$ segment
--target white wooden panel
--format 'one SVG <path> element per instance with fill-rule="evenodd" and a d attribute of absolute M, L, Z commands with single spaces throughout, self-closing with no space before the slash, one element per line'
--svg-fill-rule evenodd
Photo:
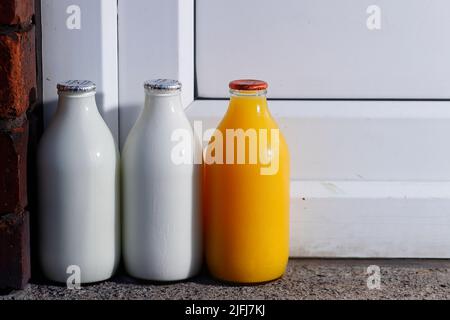
<path fill-rule="evenodd" d="M 85 79 L 93 81 L 97 84 L 97 103 L 100 111 L 116 139 L 118 142 L 118 73 L 117 50 L 117 0 L 42 0 L 41 4 L 42 12 L 42 36 L 43 88 L 45 115 L 46 124 L 55 111 L 57 98 L 56 84 L 61 81 L 72 79 Z"/>
<path fill-rule="evenodd" d="M 287 140 L 291 156 L 291 179 L 296 180 L 312 180 L 409 181 L 450 181 L 450 149 L 447 145 L 450 134 L 450 102 L 406 102 L 396 101 L 392 102 L 368 101 L 269 101 L 269 107 Z M 187 110 L 189 116 L 192 121 L 200 119 L 203 123 L 203 130 L 215 127 L 226 112 L 228 101 L 223 100 L 197 100 Z"/>
<path fill-rule="evenodd" d="M 260 78 L 268 81 L 271 87 L 270 96 L 276 98 L 450 98 L 450 42 L 445 40 L 450 38 L 450 21 L 448 17 L 450 2 L 446 0 L 297 0 L 197 0 L 196 13 L 196 56 L 198 91 L 200 97 L 226 97 L 230 80 L 238 78 Z M 380 29 L 373 29 L 373 17 L 380 8 Z"/>
<path fill-rule="evenodd" d="M 413 258 L 450 258 L 450 182 L 390 182 L 296 181 L 291 184 L 291 257 L 302 257 Z"/>
<path fill-rule="evenodd" d="M 193 0 L 119 0 L 119 68 L 120 80 L 119 87 L 121 144 L 123 145 L 144 104 L 144 93 L 143 84 L 145 80 L 156 78 L 173 78 L 181 81 L 183 85 L 183 92 L 182 99 L 185 107 L 193 101 L 194 93 L 194 56 L 193 52 L 194 34 L 194 9 Z"/>

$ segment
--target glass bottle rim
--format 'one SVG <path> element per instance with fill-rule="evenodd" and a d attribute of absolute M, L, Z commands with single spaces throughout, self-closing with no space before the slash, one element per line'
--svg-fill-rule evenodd
<path fill-rule="evenodd" d="M 231 96 L 244 97 L 261 96 L 265 96 L 267 95 L 267 91 L 266 89 L 260 90 L 242 90 L 230 89 L 229 91 L 231 95 Z"/>

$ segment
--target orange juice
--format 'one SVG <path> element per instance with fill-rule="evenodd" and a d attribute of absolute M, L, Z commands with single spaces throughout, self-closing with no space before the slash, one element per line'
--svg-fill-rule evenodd
<path fill-rule="evenodd" d="M 212 275 L 224 281 L 242 283 L 256 283 L 270 281 L 282 276 L 287 264 L 289 252 L 289 155 L 286 143 L 268 109 L 265 95 L 267 87 L 265 82 L 253 80 L 239 80 L 230 83 L 232 95 L 227 113 L 218 127 L 207 148 L 205 157 L 203 198 L 205 231 L 205 249 L 207 264 Z"/>

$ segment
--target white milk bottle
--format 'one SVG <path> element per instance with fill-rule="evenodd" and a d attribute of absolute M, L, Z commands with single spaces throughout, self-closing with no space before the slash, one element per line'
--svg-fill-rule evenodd
<path fill-rule="evenodd" d="M 193 156 L 198 145 L 195 141 L 191 126 L 182 108 L 180 94 L 182 85 L 176 80 L 159 79 L 146 82 L 144 86 L 146 95 L 145 106 L 127 139 L 122 156 L 124 240 L 123 246 L 125 266 L 129 274 L 137 278 L 156 281 L 174 281 L 189 278 L 197 273 L 201 265 L 201 223 L 198 196 L 200 192 L 199 167 L 193 163 Z"/>
<path fill-rule="evenodd" d="M 95 99 L 95 84 L 89 81 L 73 80 L 58 84 L 59 101 L 57 111 L 43 136 L 39 146 L 38 163 L 40 212 L 39 211 L 39 254 L 44 274 L 53 281 L 64 282 L 72 275 L 74 282 L 89 283 L 105 280 L 113 275 L 119 260 L 119 217 L 118 212 L 119 165 L 118 154 L 112 134 L 99 113 Z"/>

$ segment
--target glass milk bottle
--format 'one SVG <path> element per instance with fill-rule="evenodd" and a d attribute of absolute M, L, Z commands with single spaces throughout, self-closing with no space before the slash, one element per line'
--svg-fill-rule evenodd
<path fill-rule="evenodd" d="M 129 274 L 137 278 L 156 281 L 174 281 L 188 278 L 198 273 L 201 263 L 201 222 L 198 206 L 199 171 L 193 160 L 194 153 L 198 145 L 194 140 L 193 131 L 181 105 L 181 85 L 178 81 L 160 79 L 145 82 L 145 106 L 128 137 L 124 148 L 122 161 L 123 193 L 124 241 L 123 245 L 125 266 Z"/>
<path fill-rule="evenodd" d="M 39 145 L 38 162 L 40 212 L 39 213 L 39 251 L 42 268 L 45 275 L 53 281 L 64 282 L 72 275 L 73 282 L 90 283 L 105 280 L 111 277 L 115 271 L 120 257 L 119 252 L 118 179 L 119 167 L 117 150 L 112 134 L 99 113 L 95 99 L 95 84 L 89 81 L 79 81 L 75 80 L 58 84 L 59 101 L 57 111 L 45 132 Z"/>
<path fill-rule="evenodd" d="M 270 281 L 284 275 L 289 253 L 289 154 L 287 145 L 268 109 L 266 95 L 267 83 L 256 80 L 238 80 L 230 83 L 231 97 L 228 109 L 206 149 L 204 169 L 204 195 L 205 241 L 207 265 L 212 275 L 222 280 L 240 283 L 254 283 Z"/>

